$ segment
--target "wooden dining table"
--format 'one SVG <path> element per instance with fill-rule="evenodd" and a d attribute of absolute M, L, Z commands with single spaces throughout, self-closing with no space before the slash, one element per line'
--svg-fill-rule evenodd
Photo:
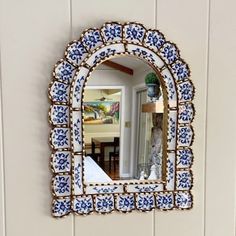
<path fill-rule="evenodd" d="M 114 146 L 114 137 L 95 137 L 97 138 L 92 138 L 92 142 L 94 142 L 96 146 L 100 146 L 100 151 L 101 155 L 100 164 L 101 168 L 104 168 L 105 160 L 105 148 L 108 147 Z"/>

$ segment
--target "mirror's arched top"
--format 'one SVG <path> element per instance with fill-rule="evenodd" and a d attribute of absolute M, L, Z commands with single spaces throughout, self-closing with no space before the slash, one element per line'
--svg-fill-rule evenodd
<path fill-rule="evenodd" d="M 190 79 L 190 71 L 188 66 L 180 56 L 180 52 L 175 44 L 166 40 L 163 34 L 158 30 L 146 29 L 141 23 L 129 22 L 122 24 L 118 22 L 107 22 L 100 29 L 92 28 L 84 31 L 80 39 L 72 42 L 67 46 L 64 57 L 55 66 L 53 73 L 53 79 L 49 87 L 49 96 L 51 103 L 49 114 L 49 119 L 52 126 L 50 137 L 50 142 L 53 152 L 51 158 L 51 166 L 54 174 L 52 182 L 53 202 L 53 216 L 61 217 L 72 212 L 79 214 L 88 214 L 94 211 L 101 213 L 108 213 L 115 209 L 124 212 L 128 212 L 134 209 L 146 211 L 156 208 L 164 210 L 179 209 L 188 209 L 192 207 L 192 196 L 190 192 L 192 185 L 192 175 L 191 168 L 193 156 L 191 147 L 194 135 L 192 125 L 195 112 L 192 101 L 194 96 L 194 87 Z M 148 63 L 160 76 L 162 85 L 164 86 L 166 103 L 165 108 L 167 113 L 166 122 L 167 129 L 166 154 L 166 178 L 164 182 L 146 182 L 135 184 L 124 183 L 93 186 L 85 185 L 83 173 L 83 150 L 82 101 L 83 91 L 87 78 L 100 63 L 111 58 L 126 55 L 136 56 Z M 102 207 L 103 202 L 111 203 L 108 207 Z M 114 198 L 114 193 L 119 194 Z M 124 202 L 129 203 L 125 206 Z"/>

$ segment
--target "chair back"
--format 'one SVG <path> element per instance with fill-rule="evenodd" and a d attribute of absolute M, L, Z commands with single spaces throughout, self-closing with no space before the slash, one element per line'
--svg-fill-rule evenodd
<path fill-rule="evenodd" d="M 114 137 L 114 153 L 119 153 L 119 152 L 120 138 L 118 137 Z"/>
<path fill-rule="evenodd" d="M 94 141 L 92 139 L 91 141 L 92 145 L 91 146 L 91 150 L 92 154 L 95 154 L 95 150 L 96 146 Z"/>

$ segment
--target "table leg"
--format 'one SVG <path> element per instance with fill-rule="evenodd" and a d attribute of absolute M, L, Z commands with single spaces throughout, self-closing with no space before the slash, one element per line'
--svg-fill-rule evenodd
<path fill-rule="evenodd" d="M 105 146 L 102 142 L 101 144 L 101 163 L 100 161 L 101 165 L 100 163 L 102 169 L 104 170 L 105 162 L 104 163 L 105 150 Z"/>

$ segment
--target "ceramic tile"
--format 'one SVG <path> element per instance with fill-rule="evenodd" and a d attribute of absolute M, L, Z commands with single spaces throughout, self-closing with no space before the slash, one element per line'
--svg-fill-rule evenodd
<path fill-rule="evenodd" d="M 113 195 L 98 195 L 94 197 L 95 199 L 95 210 L 100 213 L 108 213 L 114 210 L 114 199 Z"/>
<path fill-rule="evenodd" d="M 104 39 L 104 41 L 105 41 L 109 43 L 110 42 L 114 42 L 121 41 L 122 39 L 122 25 L 118 23 L 106 23 L 101 29 L 102 35 Z"/>
<path fill-rule="evenodd" d="M 86 186 L 85 190 L 86 194 L 103 194 L 114 193 L 112 194 L 117 193 L 123 193 L 124 191 L 124 186 L 122 185 L 98 185 L 94 186 Z"/>
<path fill-rule="evenodd" d="M 135 210 L 135 199 L 133 194 L 119 194 L 116 199 L 116 209 L 123 212 L 129 212 L 133 210 L 134 208 Z"/>
<path fill-rule="evenodd" d="M 157 208 L 163 210 L 169 210 L 173 208 L 174 206 L 174 197 L 172 192 L 166 192 L 164 193 L 159 193 L 156 198 L 156 200 Z"/>
<path fill-rule="evenodd" d="M 70 129 L 68 128 L 53 128 L 51 132 L 51 143 L 54 149 L 61 149 L 70 148 Z"/>
<path fill-rule="evenodd" d="M 53 125 L 68 125 L 69 123 L 69 107 L 65 105 L 52 105 L 50 108 L 50 120 Z"/>
<path fill-rule="evenodd" d="M 154 195 L 151 193 L 139 193 L 141 194 L 136 194 L 136 205 L 137 209 L 144 211 L 149 211 L 155 208 L 155 202 Z"/>
<path fill-rule="evenodd" d="M 88 214 L 92 212 L 94 210 L 93 205 L 93 201 L 92 196 L 88 195 L 89 196 L 77 196 L 77 197 L 73 199 L 73 210 L 78 214 Z"/>
<path fill-rule="evenodd" d="M 123 29 L 124 31 L 124 40 L 125 40 L 130 43 L 139 43 L 141 44 L 143 40 L 145 33 L 146 29 L 140 24 L 134 23 L 131 23 L 124 25 Z"/>
<path fill-rule="evenodd" d="M 82 41 L 78 41 L 71 43 L 68 47 L 65 54 L 68 61 L 74 65 L 77 66 L 79 66 L 88 54 L 87 50 L 81 42 Z"/>
<path fill-rule="evenodd" d="M 129 192 L 137 193 L 146 192 L 152 192 L 163 191 L 163 184 L 159 183 L 157 184 L 128 184 L 126 188 L 126 191 Z"/>
<path fill-rule="evenodd" d="M 182 171 L 177 171 L 177 176 L 176 189 L 179 190 L 190 190 L 192 186 L 192 175 L 190 171 L 180 170 Z"/>
<path fill-rule="evenodd" d="M 57 64 L 54 70 L 54 77 L 59 80 L 60 80 L 65 83 L 70 83 L 75 73 L 75 67 L 65 60 L 61 61 L 58 65 Z"/>
<path fill-rule="evenodd" d="M 158 51 L 165 42 L 165 39 L 163 34 L 156 30 L 148 30 L 145 37 L 144 42 L 145 45 L 151 49 L 155 51 Z"/>
<path fill-rule="evenodd" d="M 56 151 L 56 152 L 52 154 L 52 166 L 53 170 L 55 173 L 68 172 L 71 170 L 71 155 L 70 151 Z"/>

